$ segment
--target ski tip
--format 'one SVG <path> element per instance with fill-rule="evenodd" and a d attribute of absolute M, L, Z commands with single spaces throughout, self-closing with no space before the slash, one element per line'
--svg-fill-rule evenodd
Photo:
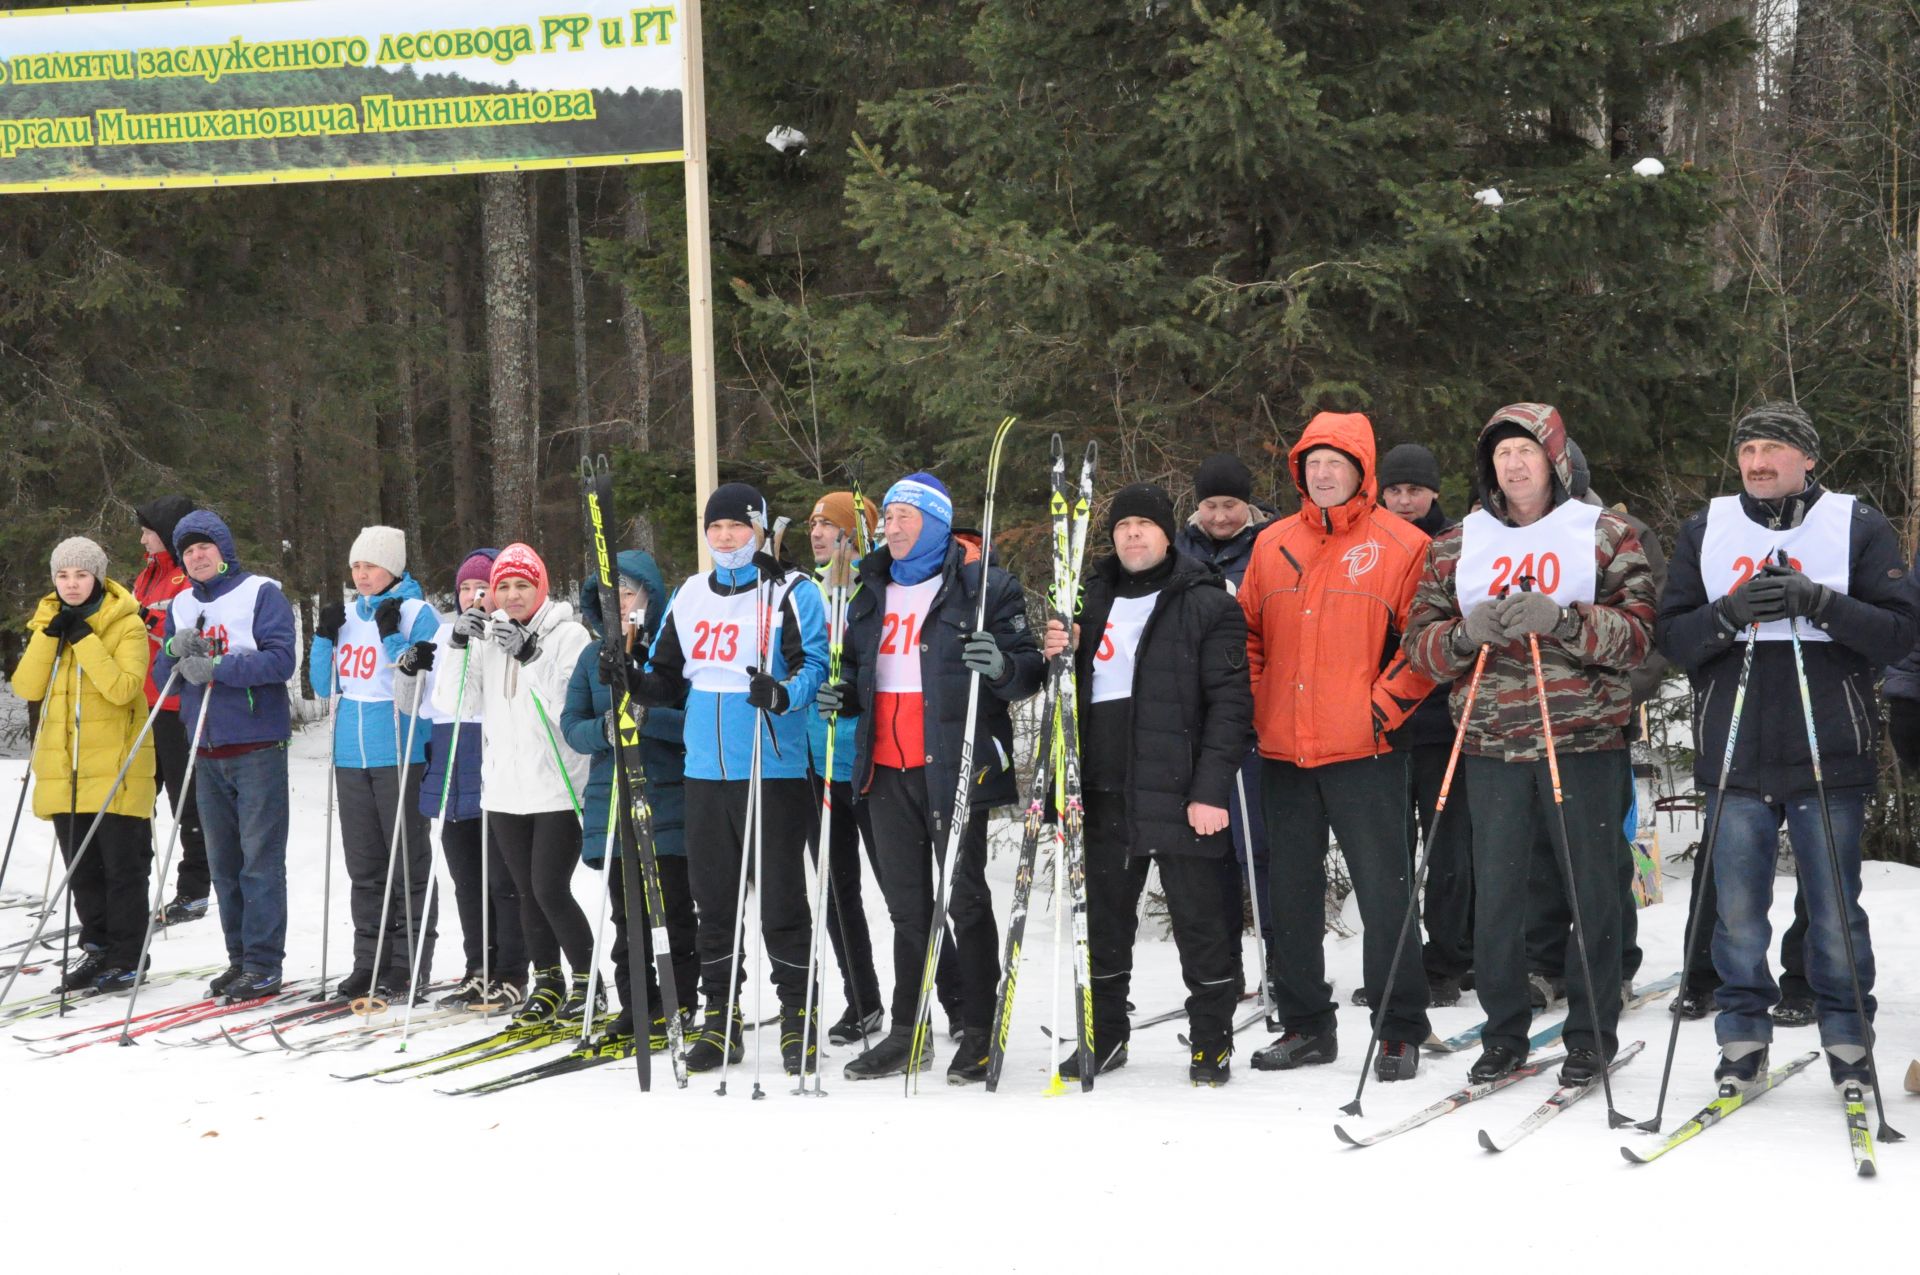
<path fill-rule="evenodd" d="M 1486 1130 L 1482 1129 L 1477 1134 L 1479 1145 L 1486 1151 L 1492 1153 L 1500 1152 L 1502 1148 L 1496 1143 Z"/>
<path fill-rule="evenodd" d="M 1358 1147 L 1362 1145 L 1360 1141 L 1348 1133 L 1341 1124 L 1337 1123 L 1333 1127 L 1336 1137 L 1345 1144 L 1351 1147 Z"/>
<path fill-rule="evenodd" d="M 1620 1148 L 1622 1156 L 1628 1163 L 1639 1164 L 1643 1164 L 1649 1162 L 1630 1148 L 1624 1146 Z"/>
<path fill-rule="evenodd" d="M 1859 1161 L 1857 1172 L 1858 1177 L 1868 1178 L 1877 1176 L 1877 1168 L 1875 1162 L 1869 1158 Z"/>

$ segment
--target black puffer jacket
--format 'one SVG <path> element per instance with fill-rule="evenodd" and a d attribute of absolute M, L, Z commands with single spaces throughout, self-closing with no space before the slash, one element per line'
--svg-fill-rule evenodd
<path fill-rule="evenodd" d="M 1200 838 L 1188 824 L 1187 807 L 1191 801 L 1231 809 L 1235 777 L 1252 741 L 1253 698 L 1248 674 L 1245 618 L 1215 569 L 1179 553 L 1142 632 L 1136 653 L 1132 696 L 1127 702 L 1126 749 L 1088 749 L 1088 757 L 1124 757 L 1124 776 L 1088 774 L 1084 786 L 1117 791 L 1125 797 L 1132 856 L 1170 854 L 1220 858 L 1232 852 L 1227 832 Z M 1089 569 L 1079 616 L 1083 636 L 1075 657 L 1080 722 L 1090 723 L 1094 657 L 1123 574 L 1117 558 L 1109 555 Z"/>
<path fill-rule="evenodd" d="M 1883 514 L 1856 501 L 1850 532 L 1848 592 L 1832 599 L 1816 624 L 1833 640 L 1802 645 L 1827 788 L 1871 788 L 1877 784 L 1879 720 L 1874 684 L 1879 669 L 1911 651 L 1920 628 L 1920 605 L 1894 530 Z M 1745 642 L 1726 630 L 1708 599 L 1699 564 L 1708 515 L 1704 510 L 1686 521 L 1677 540 L 1657 618 L 1655 642 L 1667 657 L 1687 670 L 1693 687 L 1694 778 L 1703 789 L 1718 786 Z M 1783 641 L 1758 641 L 1728 787 L 1776 801 L 1814 789 L 1811 761 L 1791 644 Z M 1741 494 L 1742 510 L 1759 525 L 1797 526 L 1824 491 L 1811 484 L 1809 490 L 1776 506 Z"/>
<path fill-rule="evenodd" d="M 945 836 L 955 797 L 969 674 L 960 654 L 975 625 L 980 583 L 979 545 L 968 537 L 957 533 L 945 560 L 941 584 L 931 604 L 920 645 L 925 742 L 929 763 L 923 768 L 929 810 L 936 812 L 935 836 Z M 1040 688 L 1045 663 L 1028 623 L 1023 592 L 1016 578 L 998 566 L 987 568 L 986 626 L 1008 659 L 1008 671 L 999 685 L 984 682 L 974 729 L 972 807 L 977 810 L 1010 804 L 1017 799 L 1010 704 L 1027 698 Z M 842 654 L 842 680 L 855 684 L 860 711 L 853 776 L 855 793 L 865 793 L 872 780 L 875 676 L 892 563 L 890 552 L 883 546 L 867 554 L 858 568 L 861 585 L 850 602 Z"/>

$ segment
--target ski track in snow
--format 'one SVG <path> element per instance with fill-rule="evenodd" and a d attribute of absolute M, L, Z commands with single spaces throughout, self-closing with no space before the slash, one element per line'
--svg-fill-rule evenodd
<path fill-rule="evenodd" d="M 827 1046 L 824 1099 L 794 1097 L 767 1032 L 763 1101 L 751 1101 L 754 1036 L 723 1100 L 711 1074 L 676 1092 L 665 1057 L 656 1055 L 653 1094 L 640 1096 L 630 1062 L 478 1100 L 436 1095 L 454 1076 L 384 1087 L 329 1078 L 395 1060 L 392 1043 L 314 1057 L 103 1044 L 59 1060 L 41 1059 L 10 1038 L 59 1030 L 52 1018 L 10 1026 L 0 1047 L 0 1091 L 8 1098 L 7 1264 L 125 1246 L 144 1271 L 199 1270 L 245 1253 L 284 1271 L 506 1269 L 524 1261 L 634 1273 L 661 1265 L 622 1253 L 667 1238 L 677 1265 L 708 1249 L 764 1269 L 879 1269 L 1060 1272 L 1093 1260 L 1117 1269 L 1253 1270 L 1323 1256 L 1355 1259 L 1360 1270 L 1403 1265 L 1412 1245 L 1451 1264 L 1489 1255 L 1572 1272 L 1723 1259 L 1726 1225 L 1770 1200 L 1785 1211 L 1755 1220 L 1775 1261 L 1844 1251 L 1871 1270 L 1907 1269 L 1920 1150 L 1882 1144 L 1877 1182 L 1853 1178 L 1841 1108 L 1819 1065 L 1657 1165 L 1627 1166 L 1617 1148 L 1646 1134 L 1608 1130 L 1597 1094 L 1503 1156 L 1478 1149 L 1476 1129 L 1502 1132 L 1551 1092 L 1551 1078 L 1531 1080 L 1382 1146 L 1352 1151 L 1334 1139 L 1334 1122 L 1367 1133 L 1457 1088 L 1473 1055 L 1426 1061 L 1413 1082 L 1367 1085 L 1364 1118 L 1345 1118 L 1368 1033 L 1364 1012 L 1345 1003 L 1359 979 L 1360 938 L 1328 942 L 1328 967 L 1340 1000 L 1341 1060 L 1297 1074 L 1253 1072 L 1248 1056 L 1269 1038 L 1258 1025 L 1240 1036 L 1233 1083 L 1219 1091 L 1189 1088 L 1179 1020 L 1135 1034 L 1129 1066 L 1084 1095 L 1046 1096 L 1053 932 L 1045 879 L 1037 887 L 1007 1072 L 998 1095 L 944 1084 L 952 1046 L 941 1031 L 935 1066 L 909 1101 L 898 1079 L 854 1084 L 839 1075 L 855 1049 Z M 1880 973 L 1880 1062 L 1891 1123 L 1920 1140 L 1920 1103 L 1899 1088 L 1908 1059 L 1920 1053 L 1920 870 L 1869 863 L 1866 888 Z M 318 973 L 326 735 L 307 730 L 293 744 L 288 978 Z M 1625 1113 L 1652 1115 L 1669 1020 L 1663 1003 L 1624 1019 L 1621 1040 L 1646 1039 L 1647 1051 L 1613 1080 Z M 1664 1127 L 1670 1132 L 1713 1096 L 1711 1020 L 1683 1025 Z M 1687 881 L 1668 877 L 1665 904 L 1641 912 L 1644 982 L 1677 969 Z M 1173 944 L 1143 923 L 1132 998 L 1145 1014 L 1183 999 Z M 155 937 L 154 968 L 163 971 L 222 960 L 218 922 L 213 917 Z M 48 825 L 26 817 L 7 889 L 38 889 L 52 840 Z M 347 972 L 346 873 L 335 870 L 331 976 Z M 443 901 L 438 975 L 459 974 L 458 922 Z M 989 870 L 1004 922 L 1013 863 L 1003 836 Z M 410 1052 L 435 1052 L 486 1030 L 462 1025 L 421 1035 Z M 869 875 L 864 899 L 882 961 L 889 949 L 884 905 Z M 1469 1001 L 1432 1014 L 1442 1036 L 1481 1017 Z M 149 990 L 145 1009 L 200 997 L 197 983 Z M 1813 1029 L 1778 1032 L 1778 1059 L 1818 1045 Z M 0 911 L 0 943 L 24 937 L 32 923 L 20 909 Z M 460 1084 L 503 1074 L 552 1053 L 467 1069 Z M 1774 936 L 1790 920 L 1792 881 L 1781 879 Z M 0 763 L 0 793 L 14 796 L 22 762 Z M 837 975 L 828 971 L 824 1021 L 842 1010 Z M 575 889 L 591 905 L 601 876 L 582 868 Z M 52 986 L 44 974 L 20 978 L 15 999 Z M 79 1009 L 68 1025 L 107 1020 L 108 1006 Z M 1667 855 L 1690 838 L 1662 824 Z M 95 1205 L 102 1230 L 74 1226 Z"/>

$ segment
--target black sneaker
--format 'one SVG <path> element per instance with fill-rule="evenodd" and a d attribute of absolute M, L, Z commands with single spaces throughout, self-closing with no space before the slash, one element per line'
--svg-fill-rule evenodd
<path fill-rule="evenodd" d="M 1797 992 L 1783 995 L 1780 1001 L 1771 1012 L 1772 1021 L 1778 1026 L 1789 1027 L 1802 1027 L 1812 1025 L 1816 1019 L 1815 997 L 1809 992 Z"/>
<path fill-rule="evenodd" d="M 1196 1042 L 1190 1058 L 1189 1079 L 1193 1086 L 1221 1087 L 1230 1081 L 1230 1061 L 1233 1051 L 1231 1036 L 1202 1043 Z"/>
<path fill-rule="evenodd" d="M 524 1005 L 513 1015 L 512 1021 L 515 1026 L 531 1026 L 551 1022 L 559 1016 L 566 999 L 566 986 L 557 968 L 540 971 L 536 974 L 532 989 Z"/>
<path fill-rule="evenodd" d="M 177 897 L 166 905 L 159 918 L 162 924 L 170 926 L 203 919 L 207 915 L 209 904 L 208 897 L 190 898 L 183 895 Z"/>
<path fill-rule="evenodd" d="M 82 956 L 67 967 L 57 986 L 58 991 L 71 992 L 92 988 L 95 980 L 108 969 L 97 950 L 88 949 L 83 952 Z"/>
<path fill-rule="evenodd" d="M 437 1003 L 439 1008 L 449 1010 L 471 1010 L 487 1001 L 487 982 L 480 971 L 469 971 L 452 992 L 440 998 Z"/>
<path fill-rule="evenodd" d="M 692 1037 L 686 1055 L 685 1062 L 688 1072 L 705 1072 L 717 1070 L 726 1062 L 739 1063 L 744 1055 L 743 1035 L 744 1025 L 737 1006 L 732 1017 L 730 1030 L 726 1029 L 726 1015 L 724 1010 L 708 1012 L 699 1031 Z"/>
<path fill-rule="evenodd" d="M 339 997 L 350 1000 L 356 1000 L 367 996 L 373 989 L 373 976 L 370 971 L 355 969 L 338 983 L 335 993 Z"/>
<path fill-rule="evenodd" d="M 1094 1053 L 1094 1075 L 1099 1076 L 1124 1067 L 1128 1060 L 1128 1041 L 1122 1041 L 1107 1049 L 1100 1049 L 1097 1044 Z M 1067 1054 L 1060 1064 L 1059 1074 L 1063 1079 L 1076 1081 L 1080 1079 L 1079 1053 L 1076 1049 Z"/>
<path fill-rule="evenodd" d="M 226 986 L 225 998 L 230 1003 L 259 999 L 277 994 L 282 988 L 282 978 L 280 974 L 249 970 Z"/>
<path fill-rule="evenodd" d="M 1556 1080 L 1561 1087 L 1584 1087 L 1590 1085 L 1600 1077 L 1605 1065 L 1597 1051 L 1589 1048 L 1570 1048 Z"/>
<path fill-rule="evenodd" d="M 907 1071 L 912 1041 L 911 1029 L 896 1031 L 880 1039 L 875 1045 L 847 1064 L 843 1071 L 844 1078 L 855 1081 L 875 1079 L 902 1074 Z M 922 1046 L 921 1066 L 925 1067 L 933 1061 L 932 1041 L 928 1039 Z"/>
<path fill-rule="evenodd" d="M 1428 978 L 1429 996 L 1429 1006 L 1435 1008 L 1455 1006 L 1460 1002 L 1462 991 L 1460 979 L 1449 976 L 1429 974 Z"/>
<path fill-rule="evenodd" d="M 883 1025 L 884 1013 L 879 1009 L 872 1010 L 863 1017 L 850 1005 L 839 1019 L 829 1027 L 828 1039 L 833 1045 L 846 1046 L 865 1041 L 868 1037 L 878 1032 Z"/>
<path fill-rule="evenodd" d="M 1329 1028 L 1319 1033 L 1287 1032 L 1276 1042 L 1254 1053 L 1251 1060 L 1254 1069 L 1267 1071 L 1290 1070 L 1305 1066 L 1326 1064 L 1335 1061 L 1338 1055 L 1336 1030 Z"/>
<path fill-rule="evenodd" d="M 1476 1085 L 1501 1079 L 1526 1063 L 1526 1056 L 1506 1046 L 1490 1045 L 1484 1048 L 1480 1057 L 1469 1070 L 1469 1080 Z"/>
<path fill-rule="evenodd" d="M 1724 1085 L 1730 1084 L 1737 1088 L 1743 1088 L 1754 1083 L 1767 1069 L 1769 1047 L 1763 1046 L 1738 1058 L 1731 1057 L 1723 1052 L 1714 1072 L 1714 1080 Z"/>
<path fill-rule="evenodd" d="M 1697 1021 L 1705 1018 L 1712 1012 L 1713 992 L 1687 989 L 1673 1001 L 1669 1011 L 1686 1021 Z"/>
<path fill-rule="evenodd" d="M 561 1017 L 578 1019 L 587 1010 L 589 974 L 577 972 L 572 976 L 569 992 L 560 1012 Z M 597 1016 L 604 1013 L 607 1007 L 607 1000 L 605 980 L 594 979 L 593 1002 L 593 1014 Z"/>
<path fill-rule="evenodd" d="M 93 985 L 97 991 L 103 994 L 110 994 L 131 989 L 136 983 L 143 982 L 144 978 L 130 966 L 108 966 L 103 968 Z"/>
<path fill-rule="evenodd" d="M 966 1029 L 962 1033 L 947 1071 L 947 1080 L 950 1085 L 965 1085 L 984 1081 L 987 1074 L 990 1051 L 990 1032 L 986 1029 Z"/>
<path fill-rule="evenodd" d="M 1374 1075 L 1383 1083 L 1411 1079 L 1417 1075 L 1419 1064 L 1419 1050 L 1416 1043 L 1382 1039 L 1373 1062 Z"/>
<path fill-rule="evenodd" d="M 781 1012 L 780 1033 L 780 1050 L 786 1075 L 801 1076 L 804 1067 L 805 1074 L 813 1074 L 817 1067 L 818 1009 L 814 1010 L 810 1018 L 804 1009 L 783 1007 Z"/>
<path fill-rule="evenodd" d="M 233 963 L 209 982 L 207 994 L 209 999 L 218 999 L 224 996 L 227 986 L 242 976 L 244 969 L 241 964 Z"/>

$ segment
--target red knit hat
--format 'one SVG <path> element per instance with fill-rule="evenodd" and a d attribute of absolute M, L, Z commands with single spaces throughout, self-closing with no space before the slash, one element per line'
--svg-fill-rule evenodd
<path fill-rule="evenodd" d="M 533 610 L 537 612 L 548 600 L 548 573 L 544 562 L 536 551 L 524 543 L 514 542 L 503 549 L 494 563 L 487 583 L 490 601 L 502 580 L 511 577 L 526 579 L 535 586 L 536 592 Z"/>

